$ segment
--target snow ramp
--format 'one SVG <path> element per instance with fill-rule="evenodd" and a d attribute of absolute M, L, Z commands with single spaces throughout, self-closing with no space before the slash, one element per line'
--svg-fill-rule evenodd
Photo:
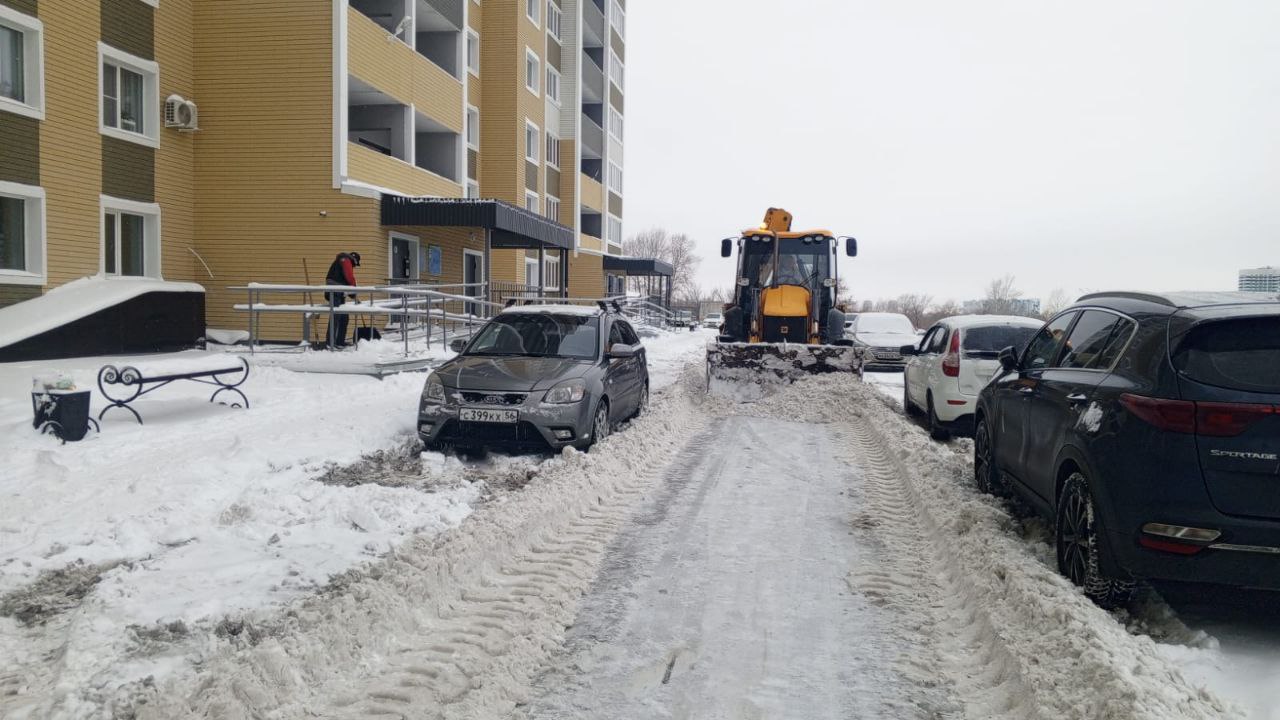
<path fill-rule="evenodd" d="M 95 276 L 79 279 L 53 289 L 41 296 L 0 309 L 0 362 L 8 362 L 176 350 L 194 346 L 204 333 L 204 288 L 196 283 L 172 282 L 148 278 Z"/>

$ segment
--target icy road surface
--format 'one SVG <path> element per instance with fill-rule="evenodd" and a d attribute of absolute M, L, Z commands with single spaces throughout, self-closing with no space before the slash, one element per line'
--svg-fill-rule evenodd
<path fill-rule="evenodd" d="M 848 586 L 850 572 L 869 572 L 879 565 L 875 547 L 853 531 L 852 518 L 865 501 L 860 470 L 837 460 L 841 444 L 825 426 L 731 416 L 711 425 L 693 440 L 664 487 L 617 538 L 567 637 L 567 650 L 537 685 L 538 696 L 529 715 L 536 718 L 600 717 L 799 718 L 904 717 L 910 685 L 885 659 L 907 650 L 891 631 L 894 618 Z"/>

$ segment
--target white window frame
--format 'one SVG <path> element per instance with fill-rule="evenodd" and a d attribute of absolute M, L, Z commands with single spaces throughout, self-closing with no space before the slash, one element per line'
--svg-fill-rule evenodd
<path fill-rule="evenodd" d="M 624 40 L 626 36 L 625 31 L 625 12 L 620 4 L 617 0 L 611 0 L 610 22 L 612 29 L 613 27 Z"/>
<path fill-rule="evenodd" d="M 469 199 L 479 199 L 480 196 L 479 191 L 479 185 L 477 181 L 469 179 L 466 183 L 465 197 Z"/>
<path fill-rule="evenodd" d="M 609 75 L 610 81 L 614 83 L 620 91 L 625 90 L 624 85 L 624 76 L 625 66 L 614 50 L 610 47 Z"/>
<path fill-rule="evenodd" d="M 546 0 L 546 27 L 549 34 L 558 42 L 562 42 L 562 12 L 558 6 L 551 0 Z"/>
<path fill-rule="evenodd" d="M 22 270 L 0 268 L 0 284 L 29 285 L 44 285 L 47 277 L 46 195 L 42 187 L 5 181 L 0 181 L 0 196 L 17 199 L 24 201 L 24 238 L 26 267 Z"/>
<path fill-rule="evenodd" d="M 161 124 L 159 89 L 159 63 L 138 57 L 101 42 L 98 42 L 98 77 L 99 125 L 100 133 L 107 136 L 156 148 L 160 146 L 160 128 Z M 144 105 L 143 114 L 145 121 L 143 134 L 108 126 L 105 122 L 106 104 L 103 95 L 103 65 L 107 62 L 142 75 L 144 79 L 143 98 Z M 121 103 L 117 100 L 117 114 Z"/>
<path fill-rule="evenodd" d="M 540 160 L 539 154 L 542 141 L 542 135 L 540 127 L 532 121 L 526 119 L 526 124 L 525 143 L 526 147 L 525 160 L 539 164 Z M 530 142 L 530 138 L 529 133 L 531 129 L 533 132 L 533 142 Z"/>
<path fill-rule="evenodd" d="M 464 132 L 466 147 L 475 150 L 479 150 L 480 144 L 480 116 L 479 109 L 475 106 L 468 104 L 466 107 L 466 111 L 464 127 Z M 474 130 L 474 139 L 472 136 Z"/>
<path fill-rule="evenodd" d="M 541 3 L 542 0 L 525 0 L 526 8 L 526 17 L 537 27 L 541 27 L 539 15 Z"/>
<path fill-rule="evenodd" d="M 624 179 L 622 166 L 609 160 L 606 180 L 608 190 L 620 196 L 623 195 L 623 184 Z"/>
<path fill-rule="evenodd" d="M 618 245 L 622 245 L 622 218 L 611 213 L 606 213 L 605 239 L 607 243 Z M 616 223 L 618 237 L 614 240 L 612 231 L 615 224 Z"/>
<path fill-rule="evenodd" d="M 540 97 L 541 67 L 541 62 L 537 53 L 526 46 L 526 79 L 525 86 L 527 90 L 535 95 Z M 530 72 L 530 61 L 533 65 L 532 72 Z"/>
<path fill-rule="evenodd" d="M 543 269 L 543 287 L 547 290 L 559 290 L 560 259 L 558 256 L 548 254 L 544 256 Z"/>
<path fill-rule="evenodd" d="M 537 272 L 538 264 L 537 258 L 525 256 L 525 283 L 526 288 L 536 287 L 539 285 Z"/>
<path fill-rule="evenodd" d="M 549 219 L 558 223 L 560 199 L 548 193 L 544 199 L 544 215 Z"/>
<path fill-rule="evenodd" d="M 23 34 L 23 66 L 24 100 L 20 101 L 0 95 L 0 110 L 40 120 L 45 119 L 45 83 L 44 71 L 43 24 L 39 19 L 19 12 L 0 3 L 0 24 Z"/>
<path fill-rule="evenodd" d="M 469 73 L 478 77 L 480 72 L 480 35 L 474 30 L 468 29 L 466 33 L 465 47 L 466 61 L 467 69 Z"/>
<path fill-rule="evenodd" d="M 560 168 L 560 138 L 554 133 L 549 130 L 545 134 L 545 162 L 547 166 L 559 170 Z"/>
<path fill-rule="evenodd" d="M 524 209 L 535 214 L 541 214 L 540 209 L 540 197 L 538 193 L 534 191 L 526 189 L 525 192 L 525 198 Z"/>
<path fill-rule="evenodd" d="M 110 278 L 119 277 L 139 277 L 120 275 L 119 270 L 121 265 L 119 255 L 122 245 L 118 228 L 116 235 L 116 273 L 107 274 L 105 261 L 106 241 L 104 222 L 106 213 L 122 213 L 144 216 L 144 271 L 142 277 L 162 279 L 162 260 L 161 209 L 158 203 L 146 203 L 100 194 L 100 207 L 98 221 L 100 239 L 99 248 L 99 275 Z"/>
<path fill-rule="evenodd" d="M 623 142 L 624 119 L 622 113 L 616 110 L 611 104 L 608 109 L 609 114 L 607 119 L 608 131 L 611 137 L 620 142 Z"/>
<path fill-rule="evenodd" d="M 559 72 L 548 63 L 546 67 L 546 78 L 545 85 L 547 98 L 557 107 L 561 105 L 560 84 L 561 76 Z M 554 94 L 551 92 L 554 87 Z"/>

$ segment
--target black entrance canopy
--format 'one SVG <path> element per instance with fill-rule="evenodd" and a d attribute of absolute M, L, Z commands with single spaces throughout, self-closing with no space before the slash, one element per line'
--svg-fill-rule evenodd
<path fill-rule="evenodd" d="M 573 230 L 538 214 L 499 200 L 489 199 L 461 199 L 430 197 L 411 197 L 383 194 L 381 201 L 381 221 L 383 225 L 481 228 L 487 230 L 491 249 L 549 249 L 572 250 L 574 246 Z"/>
<path fill-rule="evenodd" d="M 673 268 L 671 264 L 652 258 L 617 256 L 605 255 L 603 265 L 605 271 L 623 272 L 630 276 L 659 276 L 670 277 L 673 273 Z"/>

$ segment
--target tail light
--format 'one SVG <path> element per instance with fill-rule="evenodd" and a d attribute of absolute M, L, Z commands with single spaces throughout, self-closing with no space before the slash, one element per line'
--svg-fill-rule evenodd
<path fill-rule="evenodd" d="M 1159 429 L 1175 432 L 1218 437 L 1238 436 L 1254 423 L 1264 418 L 1278 413 L 1275 407 L 1267 405 L 1187 401 L 1146 397 L 1127 393 L 1120 396 L 1120 402 L 1129 412 Z"/>
<path fill-rule="evenodd" d="M 948 352 L 944 357 L 942 363 L 942 369 L 945 376 L 952 377 L 958 377 L 960 368 L 960 331 L 956 330 L 952 333 Z"/>

